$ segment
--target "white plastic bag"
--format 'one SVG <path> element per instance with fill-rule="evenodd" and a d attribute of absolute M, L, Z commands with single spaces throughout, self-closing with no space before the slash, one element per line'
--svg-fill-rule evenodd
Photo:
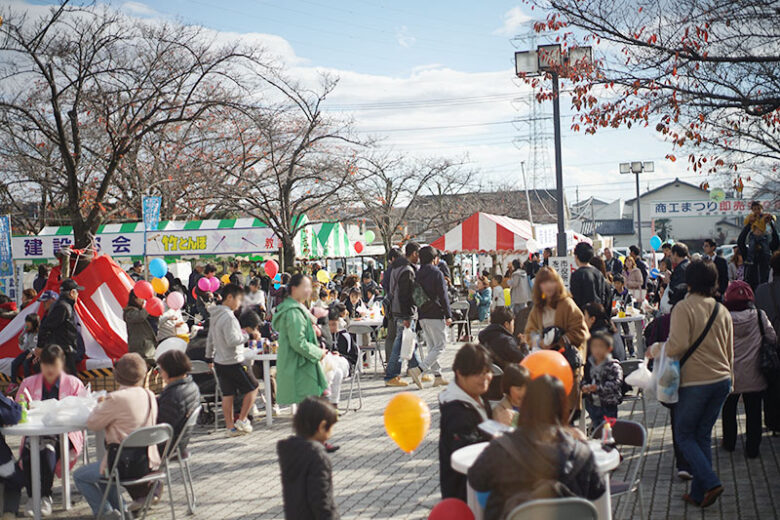
<path fill-rule="evenodd" d="M 405 360 L 409 361 L 412 357 L 415 346 L 416 338 L 415 334 L 410 327 L 403 327 L 402 340 L 400 357 Z"/>
<path fill-rule="evenodd" d="M 640 388 L 644 391 L 652 390 L 653 382 L 653 377 L 652 372 L 649 371 L 644 360 L 642 361 L 636 369 L 628 375 L 625 379 L 626 384 L 631 385 L 629 386 Z"/>
<path fill-rule="evenodd" d="M 655 357 L 653 375 L 655 383 L 657 398 L 659 402 L 670 404 L 674 404 L 678 402 L 678 395 L 680 380 L 680 365 L 679 361 L 667 357 L 665 353 L 665 343 L 661 349 L 660 355 Z"/>

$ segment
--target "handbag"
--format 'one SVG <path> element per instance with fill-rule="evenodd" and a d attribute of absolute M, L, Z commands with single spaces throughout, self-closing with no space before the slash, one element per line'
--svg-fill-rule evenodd
<path fill-rule="evenodd" d="M 140 478 L 146 475 L 150 472 L 150 467 L 147 447 L 124 448 L 118 461 L 116 459 L 120 444 L 116 443 L 112 443 L 107 446 L 107 468 L 113 468 L 115 463 L 121 480 L 132 480 Z M 149 401 L 149 410 L 146 419 L 143 423 L 147 423 L 151 417 L 152 409 L 151 397 L 147 394 Z"/>
<path fill-rule="evenodd" d="M 775 379 L 780 373 L 780 353 L 778 353 L 777 344 L 770 342 L 765 333 L 761 310 L 757 310 L 758 324 L 762 340 L 759 352 L 759 356 L 760 370 L 767 379 Z"/>

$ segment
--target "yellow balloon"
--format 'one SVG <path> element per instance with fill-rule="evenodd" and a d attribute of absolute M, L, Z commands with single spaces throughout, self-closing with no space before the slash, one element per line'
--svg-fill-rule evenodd
<path fill-rule="evenodd" d="M 507 307 L 511 307 L 511 297 L 510 292 L 511 292 L 509 288 L 504 288 L 504 294 L 505 306 Z"/>
<path fill-rule="evenodd" d="M 227 274 L 223 274 L 221 278 L 219 279 L 221 280 L 223 284 L 229 284 L 230 282 L 230 276 Z"/>
<path fill-rule="evenodd" d="M 384 424 L 389 437 L 406 453 L 412 453 L 422 441 L 430 426 L 430 410 L 427 404 L 418 396 L 410 392 L 402 392 L 394 397 L 388 404 L 384 413 Z"/>
<path fill-rule="evenodd" d="M 151 284 L 154 290 L 158 294 L 163 294 L 167 292 L 169 287 L 169 283 L 167 278 L 152 278 Z"/>
<path fill-rule="evenodd" d="M 330 280 L 330 278 L 329 274 L 326 270 L 322 269 L 320 269 L 317 273 L 316 277 L 319 282 L 323 284 L 327 284 Z"/>

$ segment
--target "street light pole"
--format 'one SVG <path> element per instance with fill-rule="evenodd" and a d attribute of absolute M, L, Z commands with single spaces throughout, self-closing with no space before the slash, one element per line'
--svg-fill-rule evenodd
<path fill-rule="evenodd" d="M 641 228 L 642 224 L 641 215 L 640 187 L 639 177 L 642 170 L 635 172 L 636 186 L 636 197 L 637 219 L 637 223 L 638 245 L 640 251 L 643 251 L 642 233 Z"/>
<path fill-rule="evenodd" d="M 644 172 L 654 172 L 654 165 L 653 161 L 647 162 L 634 161 L 629 163 L 620 163 L 619 168 L 621 174 L 627 174 L 634 173 L 636 180 L 636 206 L 637 228 L 638 246 L 641 252 L 643 250 L 642 233 L 641 229 L 642 225 L 641 214 L 640 186 L 639 179 L 640 174 Z"/>
<path fill-rule="evenodd" d="M 564 193 L 563 184 L 562 161 L 560 116 L 559 91 L 559 76 L 557 71 L 551 71 L 553 99 L 554 150 L 555 156 L 557 212 L 558 227 L 557 231 L 557 256 L 566 256 L 567 250 L 567 242 L 565 228 Z"/>

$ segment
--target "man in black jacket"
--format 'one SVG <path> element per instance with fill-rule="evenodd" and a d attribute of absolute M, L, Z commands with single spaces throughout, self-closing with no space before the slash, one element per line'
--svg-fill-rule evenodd
<path fill-rule="evenodd" d="M 595 254 L 592 246 L 584 242 L 579 242 L 574 249 L 575 261 L 578 268 L 571 276 L 570 285 L 572 296 L 575 302 L 580 309 L 584 309 L 587 304 L 595 302 L 599 303 L 605 306 L 612 304 L 608 302 L 606 282 L 601 272 L 589 263 Z"/>
<path fill-rule="evenodd" d="M 438 253 L 434 247 L 426 246 L 420 249 L 419 256 L 421 266 L 416 275 L 416 282 L 419 287 L 418 293 L 425 301 L 418 310 L 419 316 L 419 321 L 428 350 L 428 354 L 418 367 L 409 368 L 409 375 L 420 389 L 422 386 L 422 373 L 429 371 L 434 373 L 435 377 L 433 387 L 444 386 L 448 383 L 442 376 L 438 360 L 446 346 L 446 327 L 452 326 L 452 312 L 450 306 L 447 282 L 445 276 L 435 263 Z"/>
<path fill-rule="evenodd" d="M 486 347 L 490 354 L 493 363 L 503 370 L 508 364 L 519 363 L 529 354 L 526 345 L 520 346 L 517 339 L 513 334 L 514 326 L 514 316 L 511 310 L 505 307 L 498 307 L 490 314 L 490 324 L 480 332 L 478 338 L 480 344 Z M 485 398 L 492 400 L 500 400 L 503 396 L 501 389 L 501 376 L 494 376 Z"/>
<path fill-rule="evenodd" d="M 66 355 L 65 367 L 68 374 L 77 375 L 77 363 L 83 359 L 83 354 L 79 339 L 79 333 L 76 322 L 76 312 L 74 307 L 78 298 L 79 291 L 85 289 L 72 279 L 64 279 L 61 284 L 59 297 L 45 316 L 40 324 L 38 336 L 38 350 L 52 344 L 60 345 Z"/>
<path fill-rule="evenodd" d="M 191 414 L 200 404 L 200 393 L 197 385 L 188 374 L 192 367 L 189 359 L 185 353 L 177 350 L 171 350 L 161 355 L 156 362 L 165 386 L 157 399 L 158 407 L 157 424 L 167 423 L 173 428 L 174 440 L 181 435 L 184 427 Z M 185 453 L 189 440 L 189 436 L 185 435 L 179 442 L 179 446 Z M 164 445 L 159 446 L 161 454 Z"/>
<path fill-rule="evenodd" d="M 397 331 L 391 354 L 388 359 L 385 377 L 385 386 L 402 387 L 409 385 L 400 378 L 402 363 L 400 355 L 404 328 L 413 331 L 417 315 L 417 310 L 413 297 L 416 275 L 414 264 L 418 263 L 420 246 L 415 242 L 408 242 L 405 246 L 405 256 L 398 257 L 393 263 L 389 283 L 389 292 L 384 298 L 389 299 L 392 316 L 396 323 Z M 416 346 L 409 362 L 409 368 L 417 367 L 420 363 L 419 355 Z"/>
<path fill-rule="evenodd" d="M 392 318 L 391 303 L 389 297 L 389 286 L 392 269 L 392 264 L 401 254 L 400 250 L 396 248 L 392 248 L 388 254 L 388 266 L 382 275 L 381 284 L 384 294 L 382 303 L 385 311 L 385 318 L 387 331 L 387 335 L 385 341 L 385 360 L 389 360 L 392 352 L 393 345 L 395 341 L 396 333 L 396 321 Z"/>
<path fill-rule="evenodd" d="M 689 251 L 685 244 L 678 242 L 672 246 L 671 260 L 674 267 L 668 288 L 670 305 L 673 306 L 684 298 L 687 293 L 687 284 L 685 281 L 685 272 L 689 263 Z"/>
<path fill-rule="evenodd" d="M 726 260 L 722 257 L 717 255 L 717 243 L 712 239 L 706 239 L 703 244 L 704 258 L 705 261 L 712 261 L 715 265 L 718 275 L 718 290 L 715 295 L 715 298 L 720 302 L 728 286 L 729 281 L 728 274 L 728 265 Z"/>

